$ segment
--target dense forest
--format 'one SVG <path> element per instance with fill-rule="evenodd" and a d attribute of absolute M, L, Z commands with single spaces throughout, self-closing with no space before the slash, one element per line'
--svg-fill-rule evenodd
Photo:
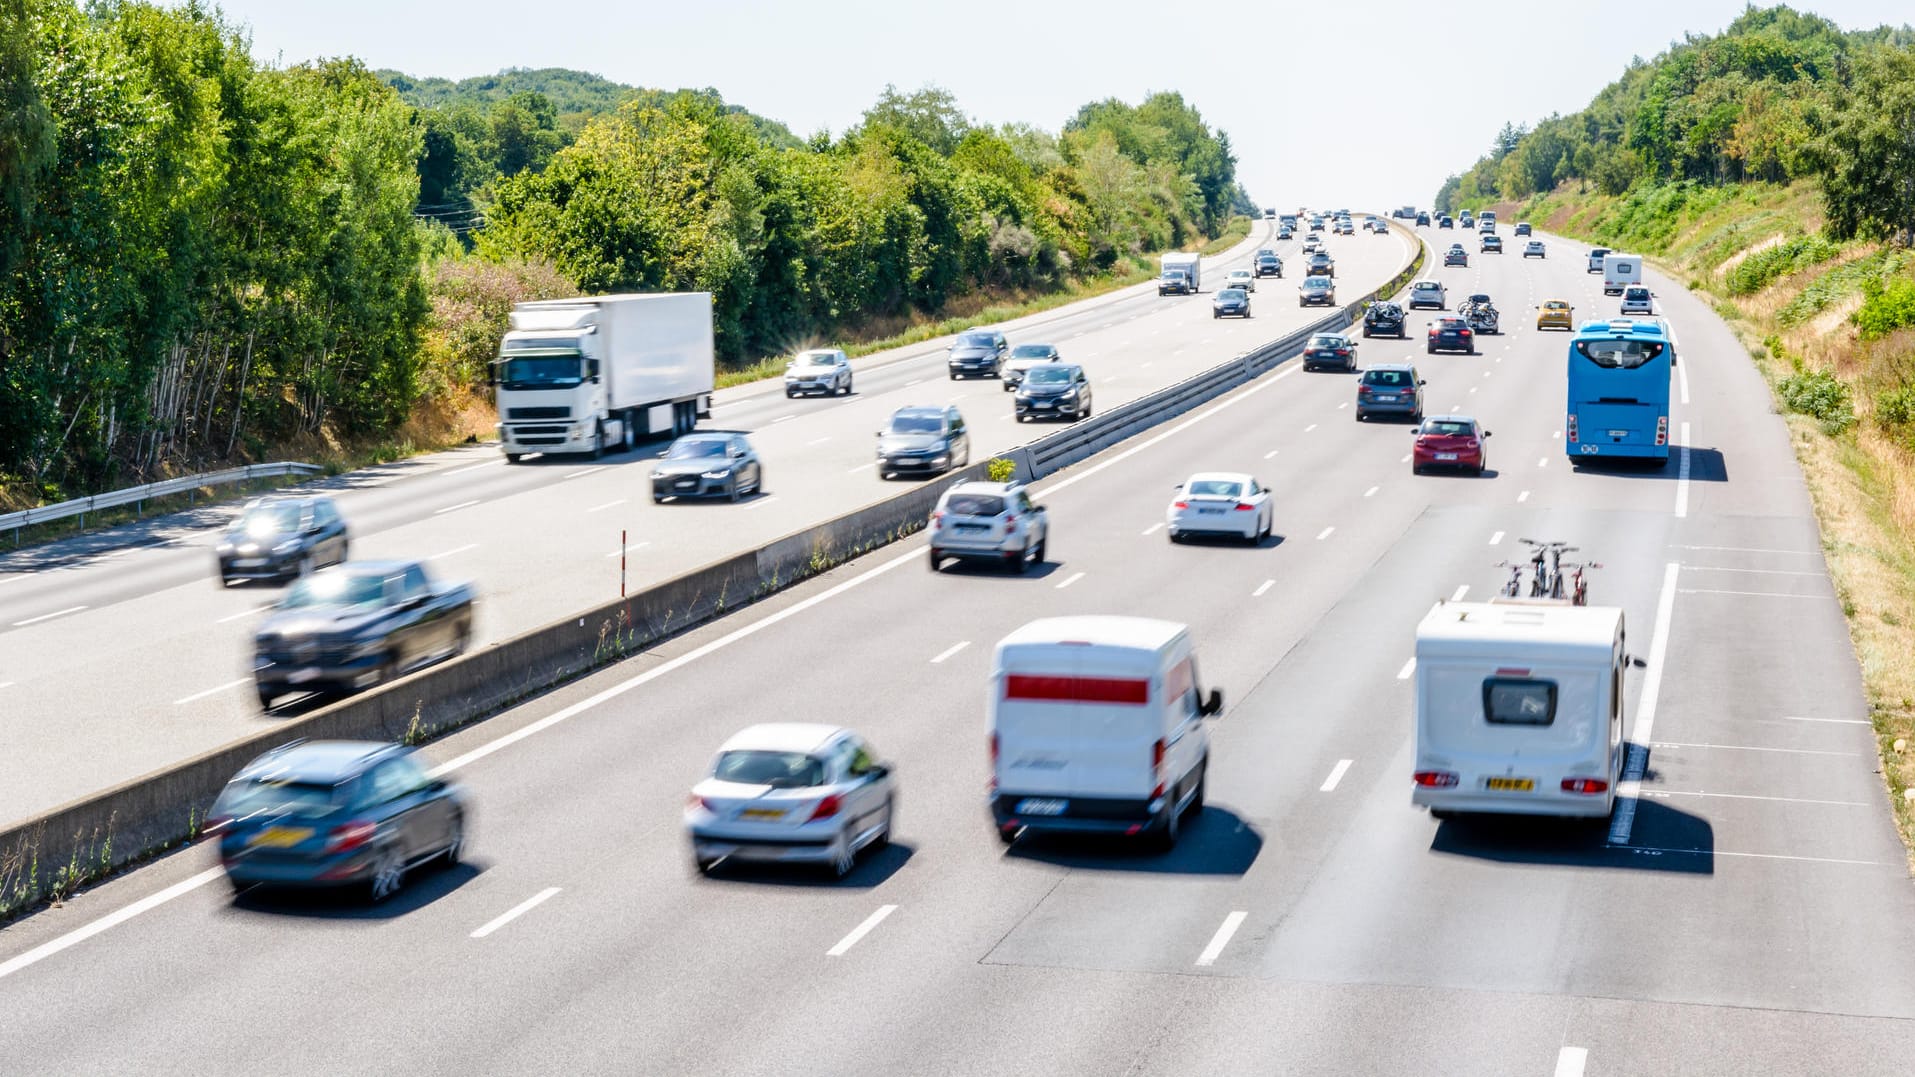
<path fill-rule="evenodd" d="M 373 71 L 348 58 L 273 68 L 251 58 L 243 30 L 197 0 L 175 8 L 131 0 L 0 0 L 0 486 L 15 503 L 95 489 L 308 443 L 380 437 L 399 428 L 424 402 L 472 390 L 513 300 L 580 290 L 708 289 L 717 297 L 721 356 L 739 364 L 885 316 L 935 312 L 952 297 L 1001 288 L 1046 289 L 1100 274 L 1151 251 L 1204 241 L 1251 203 L 1236 181 L 1229 140 L 1175 93 L 1087 104 L 1057 130 L 978 124 L 941 89 L 886 90 L 850 130 L 801 137 L 706 90 L 650 91 L 571 71 L 514 71 L 458 82 Z"/>

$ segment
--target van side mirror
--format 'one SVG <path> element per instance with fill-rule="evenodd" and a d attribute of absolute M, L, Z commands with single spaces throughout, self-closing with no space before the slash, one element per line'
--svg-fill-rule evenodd
<path fill-rule="evenodd" d="M 1630 665 L 1635 668 L 1646 668 L 1647 664 L 1646 660 L 1639 656 L 1630 655 L 1628 659 Z"/>
<path fill-rule="evenodd" d="M 1220 689 L 1213 688 L 1207 697 L 1201 703 L 1199 709 L 1200 716 L 1207 717 L 1218 715 L 1223 709 L 1223 697 Z"/>

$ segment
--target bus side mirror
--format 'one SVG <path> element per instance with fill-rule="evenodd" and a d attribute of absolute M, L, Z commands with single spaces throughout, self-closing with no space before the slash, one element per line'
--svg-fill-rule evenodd
<path fill-rule="evenodd" d="M 1210 717 L 1218 715 L 1223 709 L 1223 698 L 1220 689 L 1212 689 L 1199 706 L 1199 716 Z"/>

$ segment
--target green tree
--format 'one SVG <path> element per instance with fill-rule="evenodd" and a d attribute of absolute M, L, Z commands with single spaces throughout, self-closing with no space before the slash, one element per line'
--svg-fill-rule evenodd
<path fill-rule="evenodd" d="M 1828 231 L 1838 239 L 1859 235 L 1915 234 L 1915 49 L 1878 45 L 1864 49 L 1855 59 L 1853 74 L 1837 92 L 1835 117 L 1827 133 L 1815 144 L 1809 156 L 1822 181 Z"/>

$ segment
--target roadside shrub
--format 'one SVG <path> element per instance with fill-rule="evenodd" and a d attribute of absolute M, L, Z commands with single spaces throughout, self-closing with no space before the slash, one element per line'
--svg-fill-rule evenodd
<path fill-rule="evenodd" d="M 1841 248 L 1819 235 L 1811 235 L 1796 238 L 1751 254 L 1727 273 L 1724 285 L 1731 296 L 1744 296 L 1759 291 L 1780 277 L 1827 261 L 1839 254 Z"/>
<path fill-rule="evenodd" d="M 1891 280 L 1885 285 L 1878 280 L 1868 280 L 1863 284 L 1864 303 L 1852 316 L 1852 321 L 1859 327 L 1861 337 L 1866 340 L 1878 339 L 1904 327 L 1915 326 L 1915 279 L 1902 277 Z"/>
<path fill-rule="evenodd" d="M 1015 474 L 1015 463 L 1011 460 L 1000 457 L 989 461 L 987 465 L 987 478 L 993 482 L 1009 482 Z"/>
<path fill-rule="evenodd" d="M 1778 393 L 1789 410 L 1816 418 L 1820 421 L 1825 432 L 1834 435 L 1846 429 L 1855 422 L 1851 393 L 1847 385 L 1827 371 L 1807 371 L 1784 378 L 1778 385 Z"/>
<path fill-rule="evenodd" d="M 1915 425 L 1915 385 L 1904 384 L 1878 395 L 1875 402 L 1875 418 L 1879 424 L 1892 430 Z"/>

